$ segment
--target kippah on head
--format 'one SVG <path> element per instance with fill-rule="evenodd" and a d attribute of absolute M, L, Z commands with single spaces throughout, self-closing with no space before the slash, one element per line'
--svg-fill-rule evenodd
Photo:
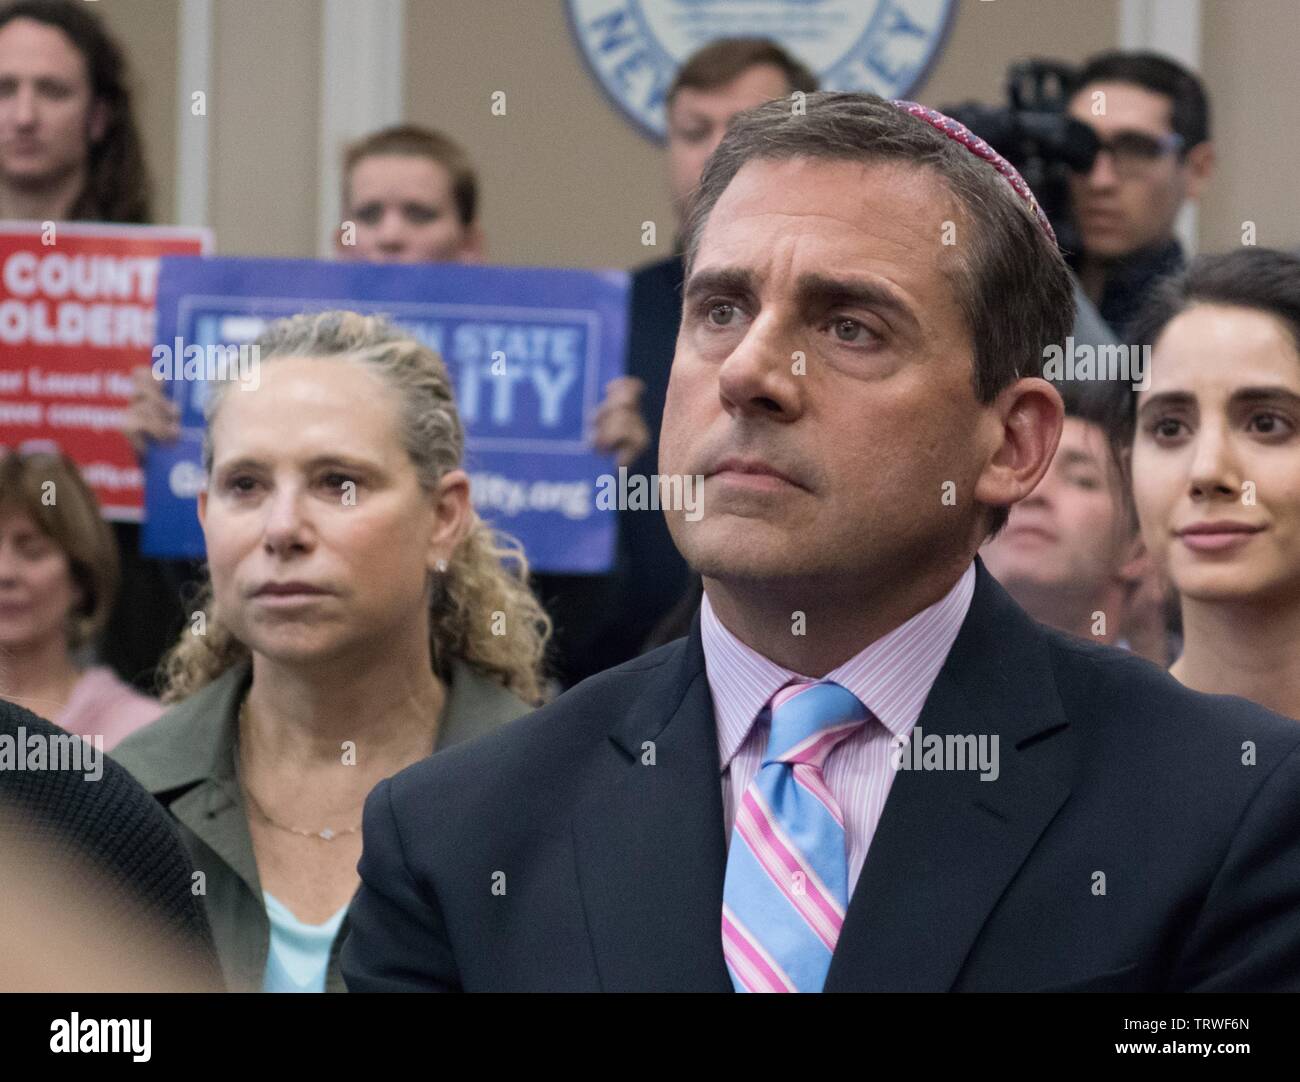
<path fill-rule="evenodd" d="M 989 162 L 1008 182 L 1033 213 L 1040 226 L 1052 242 L 1056 244 L 1056 237 L 1053 229 L 1032 191 L 1017 170 L 989 144 L 958 121 L 938 111 L 915 102 L 892 98 L 889 103 L 926 122 L 949 138 L 965 147 L 979 157 Z"/>

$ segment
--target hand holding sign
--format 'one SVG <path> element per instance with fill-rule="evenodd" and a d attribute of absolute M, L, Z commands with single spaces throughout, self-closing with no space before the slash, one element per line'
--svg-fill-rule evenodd
<path fill-rule="evenodd" d="M 599 452 L 616 455 L 616 464 L 621 467 L 630 466 L 650 444 L 651 435 L 640 409 L 640 401 L 645 389 L 644 381 L 633 377 L 619 377 L 606 386 L 606 396 L 596 411 L 594 420 L 593 443 Z"/>
<path fill-rule="evenodd" d="M 146 365 L 131 370 L 133 389 L 129 404 L 123 415 L 123 430 L 138 457 L 143 459 L 150 441 L 172 441 L 180 436 L 179 409 L 165 394 L 161 383 L 154 378 L 151 368 Z"/>

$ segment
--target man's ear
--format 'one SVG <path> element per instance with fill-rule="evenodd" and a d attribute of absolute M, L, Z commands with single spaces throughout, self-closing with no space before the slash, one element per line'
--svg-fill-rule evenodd
<path fill-rule="evenodd" d="M 199 490 L 197 497 L 197 515 L 201 528 L 205 528 L 206 508 L 208 494 L 206 487 Z"/>
<path fill-rule="evenodd" d="M 1056 450 L 1063 426 L 1064 408 L 1060 395 L 1048 381 L 1037 377 L 1027 377 L 1018 380 L 1000 393 L 989 408 L 992 450 L 976 482 L 974 496 L 979 503 L 993 507 L 1009 507 L 1031 493 L 1049 467 Z"/>
<path fill-rule="evenodd" d="M 109 122 L 109 108 L 108 103 L 101 99 L 96 99 L 92 105 L 88 116 L 87 133 L 88 142 L 92 146 L 99 144 L 104 138 Z"/>
<path fill-rule="evenodd" d="M 1199 144 L 1188 151 L 1185 162 L 1187 173 L 1187 197 L 1198 201 L 1212 177 L 1216 161 L 1213 144 L 1207 141 Z"/>

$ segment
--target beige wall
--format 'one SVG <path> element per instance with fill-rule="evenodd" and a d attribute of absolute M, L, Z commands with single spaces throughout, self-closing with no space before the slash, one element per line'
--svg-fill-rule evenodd
<path fill-rule="evenodd" d="M 673 229 L 661 148 L 639 134 L 597 87 L 572 40 L 560 0 L 406 0 L 406 113 L 410 120 L 440 127 L 467 144 L 483 177 L 483 219 L 492 260 L 507 263 L 629 267 L 664 254 Z M 211 218 L 222 253 L 307 256 L 314 254 L 321 0 L 215 0 L 214 77 L 206 123 L 211 124 Z M 1201 248 L 1208 251 L 1239 243 L 1242 220 L 1257 222 L 1260 244 L 1300 245 L 1294 178 L 1300 175 L 1300 141 L 1287 135 L 1294 45 L 1300 38 L 1300 4 L 1293 0 L 1204 0 L 1204 70 L 1213 98 L 1220 170 L 1201 208 Z M 1076 61 L 1118 41 L 1119 0 L 962 0 L 944 54 L 916 96 L 934 105 L 967 100 L 1002 101 L 1005 68 L 1014 59 L 1041 54 Z M 192 88 L 177 87 L 178 0 L 102 0 L 97 5 L 130 52 L 151 165 L 157 180 L 159 221 L 173 217 L 176 128 Z M 642 221 L 659 225 L 659 248 L 640 245 Z M 506 91 L 506 116 L 491 115 L 491 94 Z"/>
<path fill-rule="evenodd" d="M 214 95 L 210 96 L 208 121 L 212 124 L 211 167 L 211 212 L 219 253 L 257 256 L 311 257 L 315 255 L 317 122 L 319 92 L 320 6 L 318 0 L 215 0 Z"/>
<path fill-rule="evenodd" d="M 1200 250 L 1217 252 L 1242 244 L 1242 222 L 1254 221 L 1259 246 L 1300 248 L 1300 154 L 1294 115 L 1300 82 L 1296 72 L 1296 48 L 1300 40 L 1300 2 L 1290 0 L 1206 0 L 1203 19 L 1203 73 L 1211 94 L 1213 135 L 1220 169 L 1203 200 L 1200 227 Z"/>
<path fill-rule="evenodd" d="M 1005 99 L 1005 73 L 1012 61 L 1034 57 L 1050 57 L 1077 64 L 1092 53 L 1116 46 L 1119 0 L 960 0 L 946 47 L 925 84 L 912 93 L 929 105 L 951 104 L 969 99 L 1001 104 Z"/>
<path fill-rule="evenodd" d="M 606 97 L 584 65 L 559 2 L 527 4 L 527 22 L 518 17 L 518 0 L 408 0 L 407 112 L 411 120 L 441 128 L 465 144 L 480 167 L 483 180 L 483 221 L 493 259 L 504 262 L 628 267 L 667 253 L 674 223 L 668 199 L 662 149 L 638 133 Z M 1047 3 L 1042 0 L 963 0 L 943 55 L 919 95 L 934 103 L 976 98 L 1001 102 L 1005 69 L 1014 58 L 1045 53 L 1076 61 L 1115 41 L 1117 0 Z M 660 248 L 648 250 L 639 243 L 642 221 L 656 221 Z M 494 90 L 506 90 L 507 116 L 492 117 L 489 105 Z"/>
<path fill-rule="evenodd" d="M 156 184 L 155 219 L 162 223 L 174 221 L 178 124 L 209 124 L 209 209 L 219 251 L 224 254 L 309 257 L 315 254 L 316 162 L 321 0 L 216 0 L 213 6 L 212 86 L 179 86 L 180 0 L 104 0 L 96 5 L 128 53 L 150 168 Z M 205 117 L 191 112 L 191 94 L 198 89 L 207 94 Z"/>
<path fill-rule="evenodd" d="M 144 138 L 146 158 L 154 186 L 153 213 L 158 222 L 170 222 L 173 216 L 177 117 L 178 106 L 176 93 L 179 10 L 177 0 L 106 0 L 95 7 L 125 52 L 130 72 L 137 122 Z"/>
<path fill-rule="evenodd" d="M 639 135 L 604 96 L 583 64 L 560 3 L 529 3 L 527 20 L 518 17 L 521 5 L 510 0 L 408 0 L 407 114 L 411 120 L 443 129 L 467 146 L 482 175 L 483 221 L 491 259 L 502 263 L 625 266 L 670 254 L 674 226 L 661 148 Z M 641 222 L 656 221 L 659 247 L 649 250 L 640 245 Z M 506 92 L 506 116 L 491 115 L 491 94 L 499 89 Z"/>

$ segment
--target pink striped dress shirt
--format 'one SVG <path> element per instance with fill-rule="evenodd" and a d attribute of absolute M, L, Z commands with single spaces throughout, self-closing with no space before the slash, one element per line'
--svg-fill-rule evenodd
<path fill-rule="evenodd" d="M 894 778 L 890 760 L 895 738 L 909 736 L 969 609 L 976 580 L 973 562 L 945 597 L 920 612 L 820 679 L 834 681 L 854 693 L 876 717 L 832 750 L 824 766 L 824 779 L 844 814 L 849 861 L 849 890 L 852 894 Z M 727 839 L 730 844 L 736 804 L 760 766 L 767 745 L 770 723 L 757 717 L 776 690 L 800 676 L 753 651 L 725 628 L 713 612 L 706 593 L 701 604 L 701 628 L 707 675 L 716 719 Z"/>

